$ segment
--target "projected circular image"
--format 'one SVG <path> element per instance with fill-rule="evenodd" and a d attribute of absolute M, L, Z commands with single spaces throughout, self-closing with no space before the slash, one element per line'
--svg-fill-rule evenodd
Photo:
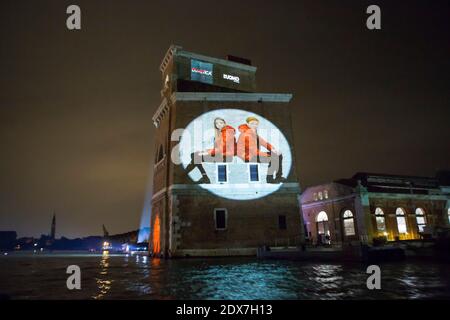
<path fill-rule="evenodd" d="M 262 116 L 248 111 L 237 109 L 220 109 L 205 113 L 192 121 L 185 129 L 181 137 L 179 146 L 181 163 L 189 177 L 203 188 L 220 197 L 237 200 L 249 200 L 263 197 L 279 189 L 286 179 L 291 169 L 292 159 L 289 145 L 285 137 L 277 127 Z"/>

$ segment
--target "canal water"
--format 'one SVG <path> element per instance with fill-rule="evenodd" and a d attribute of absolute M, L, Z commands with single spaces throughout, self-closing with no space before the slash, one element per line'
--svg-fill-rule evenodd
<path fill-rule="evenodd" d="M 366 264 L 319 263 L 287 261 L 258 260 L 254 258 L 220 258 L 198 259 L 158 260 L 139 255 L 117 255 L 61 253 L 36 254 L 30 253 L 11 253 L 0 257 L 0 294 L 3 298 L 18 299 L 284 299 L 450 299 L 450 265 L 437 263 L 401 262 L 381 264 L 381 290 L 368 290 L 366 284 L 367 277 Z M 78 265 L 81 269 L 81 290 L 68 290 L 66 286 L 67 277 L 66 270 L 69 265 Z"/>

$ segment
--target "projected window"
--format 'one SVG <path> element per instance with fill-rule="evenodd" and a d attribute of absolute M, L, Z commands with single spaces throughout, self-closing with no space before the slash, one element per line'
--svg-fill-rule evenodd
<path fill-rule="evenodd" d="M 396 211 L 396 217 L 398 229 L 398 232 L 401 234 L 406 234 L 407 232 L 407 225 L 406 221 L 405 214 L 404 210 L 401 208 L 397 208 Z"/>
<path fill-rule="evenodd" d="M 376 224 L 378 232 L 386 232 L 386 229 L 385 218 L 383 210 L 380 208 L 376 208 L 375 213 Z"/>
<path fill-rule="evenodd" d="M 272 123 L 260 115 L 242 109 L 222 109 L 218 108 L 202 114 L 189 123 L 183 130 L 178 147 L 179 153 L 179 159 L 188 177 L 202 188 L 220 197 L 236 200 L 250 200 L 264 197 L 278 190 L 286 181 L 292 166 L 292 158 L 291 149 L 287 140 L 280 130 Z"/>
<path fill-rule="evenodd" d="M 346 210 L 343 215 L 344 231 L 344 232 L 346 236 L 351 236 L 355 235 L 355 229 L 353 213 L 349 210 Z"/>
<path fill-rule="evenodd" d="M 416 212 L 416 219 L 418 230 L 419 232 L 423 232 L 426 225 L 425 214 L 423 209 L 421 208 L 417 208 L 415 214 Z"/>
<path fill-rule="evenodd" d="M 191 60 L 191 80 L 209 84 L 213 84 L 213 64 L 196 60 Z"/>
<path fill-rule="evenodd" d="M 227 182 L 227 166 L 223 164 L 219 164 L 217 167 L 217 180 L 219 183 L 223 183 Z"/>
<path fill-rule="evenodd" d="M 279 215 L 278 218 L 278 225 L 280 230 L 285 230 L 287 229 L 286 216 L 284 215 Z"/>
<path fill-rule="evenodd" d="M 447 212 L 448 214 L 448 220 L 450 224 L 450 207 Z"/>
<path fill-rule="evenodd" d="M 259 171 L 258 164 L 250 164 L 249 167 L 250 181 L 253 182 L 258 182 L 259 180 Z"/>
<path fill-rule="evenodd" d="M 227 227 L 227 210 L 225 209 L 215 209 L 214 213 L 215 223 L 215 228 L 218 230 L 225 230 Z"/>

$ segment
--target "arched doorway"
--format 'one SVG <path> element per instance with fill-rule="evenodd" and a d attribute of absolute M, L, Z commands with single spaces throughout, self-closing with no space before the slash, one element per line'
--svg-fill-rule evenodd
<path fill-rule="evenodd" d="M 156 215 L 153 226 L 153 235 L 152 239 L 153 247 L 153 254 L 155 255 L 159 254 L 161 250 L 160 245 L 160 220 L 159 215 Z"/>
<path fill-rule="evenodd" d="M 421 208 L 417 208 L 415 212 L 416 214 L 416 220 L 418 231 L 419 233 L 423 233 L 425 231 L 426 223 L 426 219 L 424 210 Z"/>
<path fill-rule="evenodd" d="M 317 236 L 317 244 L 320 245 L 327 245 L 331 243 L 329 225 L 328 220 L 328 216 L 325 211 L 320 211 L 322 212 L 319 212 L 316 218 Z"/>

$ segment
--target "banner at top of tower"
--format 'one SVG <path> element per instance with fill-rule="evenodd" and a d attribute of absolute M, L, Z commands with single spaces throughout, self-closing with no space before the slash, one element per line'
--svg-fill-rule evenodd
<path fill-rule="evenodd" d="M 171 51 L 171 55 L 167 56 L 163 59 L 164 66 L 161 70 L 163 73 L 163 85 L 165 91 L 169 87 L 169 93 L 180 92 L 256 92 L 256 84 L 255 75 L 257 67 L 232 60 L 212 57 L 186 51 L 178 47 L 176 50 Z"/>

